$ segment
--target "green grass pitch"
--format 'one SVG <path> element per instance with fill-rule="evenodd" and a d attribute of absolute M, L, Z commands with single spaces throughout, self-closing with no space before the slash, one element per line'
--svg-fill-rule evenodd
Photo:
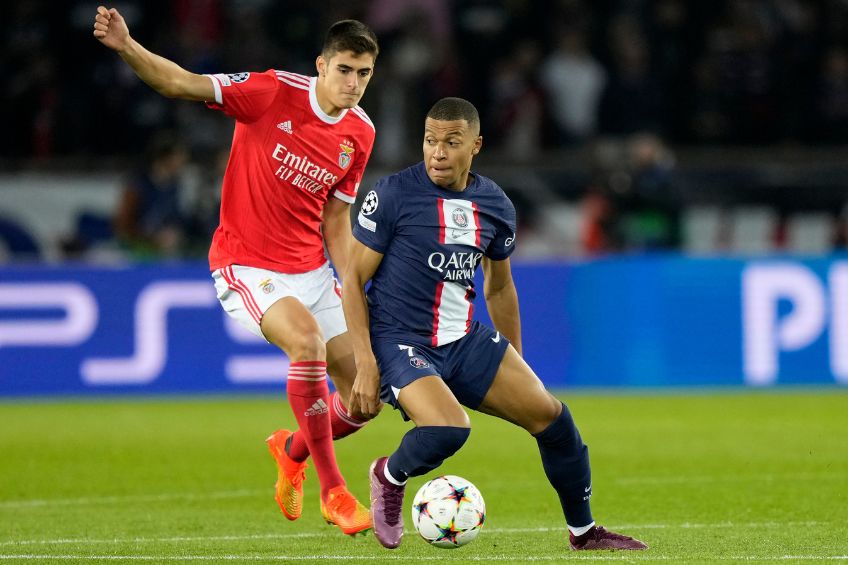
<path fill-rule="evenodd" d="M 591 450 L 594 488 L 593 507 L 597 522 L 646 541 L 652 548 L 642 553 L 568 552 L 557 498 L 544 477 L 534 441 L 522 430 L 484 415 L 472 414 L 473 432 L 466 446 L 436 472 L 410 481 L 404 514 L 409 529 L 409 504 L 418 486 L 436 474 L 458 474 L 474 482 L 486 497 L 488 517 L 478 540 L 455 551 L 432 548 L 409 530 L 399 550 L 383 550 L 372 535 L 350 539 L 322 522 L 318 509 L 317 480 L 311 467 L 307 475 L 304 517 L 288 523 L 273 502 L 274 465 L 263 440 L 272 430 L 294 423 L 283 397 L 233 397 L 116 399 L 66 401 L 4 401 L 0 403 L 0 562 L 56 563 L 173 562 L 340 562 L 351 563 L 478 562 L 653 561 L 668 563 L 731 562 L 848 562 L 848 391 L 834 389 L 602 394 L 582 392 L 564 396 Z M 374 422 L 354 436 L 336 444 L 339 462 L 353 492 L 367 502 L 367 467 L 374 458 L 392 451 L 409 426 L 388 408 Z"/>

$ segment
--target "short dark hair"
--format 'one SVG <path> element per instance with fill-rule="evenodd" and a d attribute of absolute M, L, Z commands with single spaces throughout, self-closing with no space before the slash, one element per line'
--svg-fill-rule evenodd
<path fill-rule="evenodd" d="M 435 103 L 428 113 L 426 117 L 436 120 L 445 121 L 465 120 L 473 130 L 479 134 L 480 122 L 479 114 L 475 106 L 470 102 L 464 99 L 456 97 L 446 97 Z"/>
<path fill-rule="evenodd" d="M 335 54 L 343 51 L 351 51 L 357 55 L 369 52 L 376 60 L 379 50 L 376 36 L 370 28 L 358 20 L 347 19 L 336 22 L 328 29 L 322 50 L 322 54 L 327 60 Z"/>

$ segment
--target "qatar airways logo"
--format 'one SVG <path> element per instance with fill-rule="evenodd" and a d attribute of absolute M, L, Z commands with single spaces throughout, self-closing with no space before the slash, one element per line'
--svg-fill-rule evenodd
<path fill-rule="evenodd" d="M 295 186 L 314 194 L 325 187 L 330 188 L 338 182 L 338 176 L 311 161 L 305 156 L 300 156 L 291 152 L 283 145 L 278 143 L 272 154 L 273 158 L 282 163 L 275 173 L 275 176 L 290 182 Z"/>
<path fill-rule="evenodd" d="M 483 254 L 479 252 L 454 252 L 449 255 L 439 252 L 434 252 L 429 255 L 428 260 L 429 267 L 444 275 L 444 280 L 451 280 L 453 281 L 473 278 L 475 270 L 481 259 Z"/>

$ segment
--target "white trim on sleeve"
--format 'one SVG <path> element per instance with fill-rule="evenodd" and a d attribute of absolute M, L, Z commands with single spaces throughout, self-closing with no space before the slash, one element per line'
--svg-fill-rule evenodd
<path fill-rule="evenodd" d="M 219 105 L 223 104 L 221 85 L 218 79 L 213 75 L 207 74 L 203 76 L 207 76 L 213 84 L 214 92 L 214 98 L 215 102 Z"/>
<path fill-rule="evenodd" d="M 355 201 L 355 197 L 350 196 L 341 192 L 342 191 L 336 190 L 334 192 L 334 196 L 339 199 L 349 204 L 353 204 Z"/>

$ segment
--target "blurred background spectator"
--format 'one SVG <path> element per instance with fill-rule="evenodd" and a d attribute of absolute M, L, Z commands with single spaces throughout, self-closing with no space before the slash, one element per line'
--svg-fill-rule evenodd
<path fill-rule="evenodd" d="M 583 0 L 350 0 L 343 2 L 196 0 L 124 0 L 118 4 L 137 40 L 195 72 L 231 72 L 280 68 L 312 75 L 324 28 L 337 19 L 354 16 L 374 27 L 383 52 L 363 103 L 379 132 L 366 182 L 420 158 L 420 120 L 433 101 L 450 94 L 469 98 L 482 110 L 485 147 L 476 169 L 497 179 L 516 202 L 522 233 L 518 253 L 528 259 L 677 249 L 694 253 L 828 252 L 845 247 L 848 157 L 848 3 L 840 0 L 719 0 L 707 3 L 676 0 L 590 2 Z M 218 190 L 233 127 L 230 120 L 197 104 L 163 99 L 138 80 L 120 60 L 90 37 L 95 3 L 18 0 L 0 5 L 0 68 L 7 82 L 0 99 L 0 256 L 8 259 L 88 257 L 104 241 L 119 251 L 118 240 L 144 255 L 202 258 L 217 219 Z M 172 130 L 183 148 L 137 175 L 125 192 L 122 182 L 161 131 Z M 117 211 L 114 229 L 102 219 Z"/>
<path fill-rule="evenodd" d="M 144 167 L 129 179 L 121 196 L 112 224 L 118 240 L 138 256 L 157 256 L 178 257 L 185 244 L 185 231 L 188 219 L 182 212 L 180 205 L 182 175 L 188 161 L 188 152 L 181 140 L 172 132 L 161 132 L 153 137 L 146 152 Z"/>
<path fill-rule="evenodd" d="M 114 251 L 123 250 L 126 257 L 140 260 L 154 258 L 179 258 L 187 249 L 187 234 L 193 228 L 192 217 L 183 211 L 186 196 L 183 184 L 189 157 L 187 148 L 177 134 L 171 131 L 162 131 L 154 134 L 149 141 L 140 166 L 126 180 L 111 215 L 103 217 L 86 209 L 77 216 L 74 234 L 62 241 L 62 249 L 67 258 L 86 258 L 94 250 L 101 252 L 105 249 Z"/>
<path fill-rule="evenodd" d="M 600 101 L 607 82 L 607 72 L 589 51 L 587 32 L 573 23 L 563 23 L 555 39 L 557 45 L 544 61 L 541 70 L 542 80 L 557 130 L 556 142 L 563 144 L 583 142 L 596 134 Z"/>

